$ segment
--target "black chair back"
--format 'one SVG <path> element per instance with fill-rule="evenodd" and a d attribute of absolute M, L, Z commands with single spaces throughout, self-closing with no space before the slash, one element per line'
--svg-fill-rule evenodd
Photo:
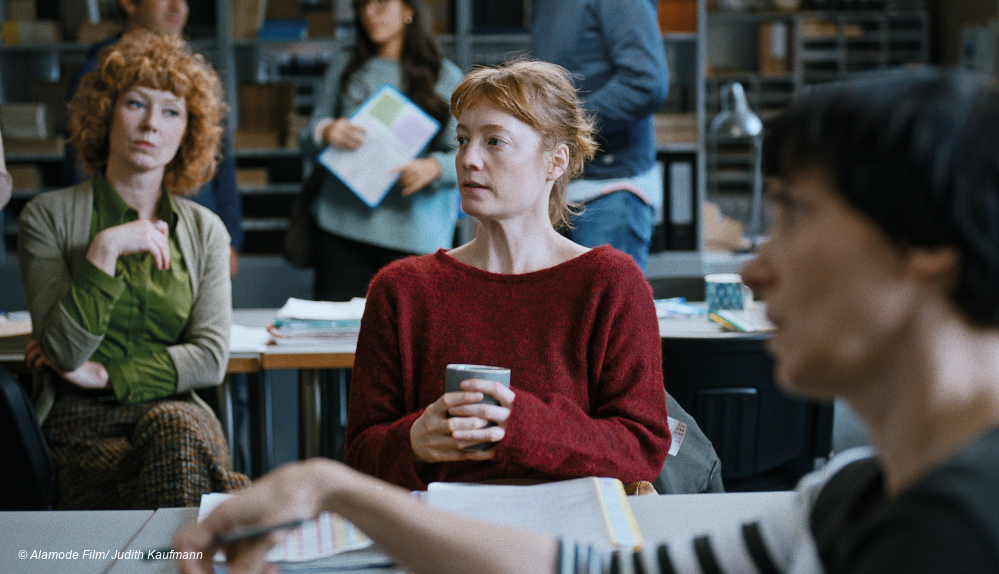
<path fill-rule="evenodd" d="M 6 369 L 0 368 L 0 461 L 3 468 L 0 472 L 0 510 L 32 510 L 51 509 L 57 500 L 57 489 L 55 469 L 32 406 L 24 389 Z"/>
<path fill-rule="evenodd" d="M 722 480 L 726 491 L 776 490 L 793 488 L 800 477 L 815 467 L 815 458 L 828 456 L 830 450 L 832 419 L 832 407 L 789 397 L 778 389 L 773 379 L 773 361 L 763 348 L 767 334 L 730 337 L 680 337 L 663 339 L 664 377 L 667 391 L 697 422 L 713 445 L 721 461 Z"/>

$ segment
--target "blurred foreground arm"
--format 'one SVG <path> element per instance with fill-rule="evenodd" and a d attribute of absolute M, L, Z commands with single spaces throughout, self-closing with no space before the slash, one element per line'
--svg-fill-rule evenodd
<path fill-rule="evenodd" d="M 181 561 L 181 570 L 188 574 L 212 574 L 213 540 L 219 535 L 244 526 L 274 524 L 297 518 L 312 518 L 324 511 L 335 512 L 345 517 L 372 538 L 378 545 L 412 571 L 418 573 L 549 573 L 555 572 L 558 548 L 555 538 L 463 518 L 435 509 L 412 497 L 409 492 L 353 470 L 345 465 L 325 458 L 287 465 L 264 477 L 223 504 L 202 522 L 189 524 L 176 535 L 175 548 L 182 552 L 202 552 L 203 559 Z M 224 548 L 232 574 L 260 572 L 266 567 L 265 557 L 269 549 L 281 539 L 282 534 L 276 532 L 263 537 Z"/>

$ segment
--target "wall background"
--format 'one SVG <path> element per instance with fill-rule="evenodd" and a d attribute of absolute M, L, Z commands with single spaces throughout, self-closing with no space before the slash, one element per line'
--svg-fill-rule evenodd
<path fill-rule="evenodd" d="M 996 18 L 999 11 L 999 2 L 993 2 L 989 0 L 929 0 L 928 4 L 931 26 L 931 40 L 932 54 L 931 58 L 934 63 L 949 65 L 957 64 L 960 58 L 961 32 L 963 27 L 970 24 L 985 25 L 991 18 Z"/>

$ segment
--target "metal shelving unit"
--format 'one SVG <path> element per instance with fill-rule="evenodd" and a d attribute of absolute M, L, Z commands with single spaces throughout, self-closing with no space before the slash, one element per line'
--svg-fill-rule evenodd
<path fill-rule="evenodd" d="M 294 146 L 278 148 L 235 148 L 235 133 L 240 125 L 238 94 L 240 84 L 286 82 L 295 84 L 294 110 L 301 115 L 309 114 L 326 65 L 334 53 L 351 42 L 341 21 L 337 38 L 321 38 L 296 41 L 278 41 L 234 38 L 232 24 L 233 0 L 214 0 L 210 6 L 192 10 L 192 18 L 199 17 L 206 21 L 191 22 L 190 28 L 203 37 L 214 32 L 214 37 L 192 38 L 192 46 L 211 60 L 220 72 L 230 109 L 228 150 L 239 167 L 267 168 L 270 177 L 268 183 L 243 186 L 240 190 L 244 204 L 243 228 L 247 235 L 244 252 L 268 254 L 277 252 L 286 223 L 284 219 L 304 174 L 298 150 Z M 664 34 L 663 43 L 671 68 L 671 89 L 683 94 L 669 111 L 691 126 L 691 132 L 678 139 L 667 133 L 658 142 L 659 157 L 665 162 L 681 153 L 693 159 L 694 175 L 690 201 L 693 219 L 694 253 L 700 250 L 699 206 L 705 195 L 704 127 L 707 121 L 705 103 L 706 85 L 704 73 L 706 60 L 705 25 L 708 20 L 704 0 L 698 0 L 698 31 Z M 66 71 L 81 63 L 90 44 L 76 42 L 0 47 L 0 101 L 25 101 L 27 90 L 25 78 L 32 77 L 55 83 L 65 79 Z M 476 64 L 493 64 L 530 49 L 530 30 L 480 33 L 473 29 L 473 0 L 455 0 L 451 32 L 440 35 L 447 56 L 465 70 Z M 3 226 L 7 251 L 13 250 L 17 214 L 25 202 L 39 192 L 59 186 L 62 154 L 21 154 L 8 152 L 7 159 L 10 164 L 40 164 L 45 180 L 38 190 L 17 191 Z M 649 269 L 672 270 L 676 252 L 653 253 Z M 6 0 L 0 0 L 0 14 L 6 14 Z"/>
<path fill-rule="evenodd" d="M 805 12 L 762 12 L 720 11 L 707 13 L 708 64 L 711 70 L 706 77 L 706 120 L 708 124 L 719 110 L 719 94 L 721 86 L 731 80 L 742 83 L 752 109 L 764 120 L 781 110 L 806 86 L 841 79 L 857 73 L 874 72 L 895 67 L 929 62 L 929 24 L 927 12 L 920 10 L 905 11 Z M 746 221 L 753 176 L 753 164 L 747 145 L 720 141 L 717 153 L 712 145 L 707 145 L 708 165 L 718 167 L 707 175 L 708 197 L 726 204 L 730 216 Z M 769 47 L 759 45 L 759 28 L 766 25 L 783 26 L 785 60 L 783 71 L 765 73 L 759 69 L 760 51 Z"/>

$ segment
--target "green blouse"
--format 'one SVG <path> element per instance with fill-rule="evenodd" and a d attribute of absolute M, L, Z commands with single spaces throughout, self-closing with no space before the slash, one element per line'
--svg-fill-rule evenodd
<path fill-rule="evenodd" d="M 177 387 L 177 370 L 166 349 L 179 341 L 187 325 L 193 301 L 191 279 L 177 240 L 177 211 L 171 194 L 163 189 L 157 217 L 169 223 L 170 269 L 157 270 L 154 258 L 148 254 L 134 254 L 117 258 L 115 277 L 110 277 L 86 259 L 61 303 L 64 309 L 78 324 L 90 333 L 104 338 L 90 359 L 106 366 L 115 397 L 122 403 L 134 403 L 174 395 Z M 137 220 L 138 213 L 128 206 L 103 176 L 97 174 L 94 179 L 94 209 L 90 230 L 90 242 L 98 232 L 107 228 Z"/>

